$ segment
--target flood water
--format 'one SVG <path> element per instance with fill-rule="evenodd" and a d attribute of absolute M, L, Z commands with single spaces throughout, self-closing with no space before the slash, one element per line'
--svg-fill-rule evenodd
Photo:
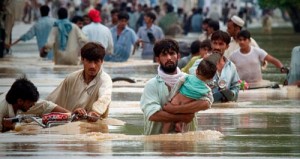
<path fill-rule="evenodd" d="M 43 158 L 47 159 L 54 158 L 98 158 L 102 157 L 109 158 L 217 158 L 300 158 L 300 88 L 287 86 L 276 89 L 268 88 L 263 89 L 240 91 L 238 102 L 230 103 L 214 104 L 210 110 L 198 112 L 198 131 L 180 134 L 157 135 L 143 136 L 143 116 L 139 106 L 139 101 L 145 82 L 156 73 L 156 65 L 149 61 L 139 61 L 137 57 L 133 57 L 129 62 L 120 64 L 114 63 L 105 63 L 104 68 L 112 77 L 128 77 L 135 79 L 138 83 L 115 82 L 113 86 L 113 100 L 109 114 L 109 119 L 95 123 L 76 122 L 51 128 L 43 129 L 35 124 L 23 124 L 17 132 L 9 132 L 0 134 L 0 158 Z M 39 59 L 34 43 L 22 43 L 13 47 L 13 55 L 0 60 L 0 93 L 7 91 L 16 78 L 24 74 L 36 84 L 43 98 L 61 82 L 67 74 L 81 68 L 83 66 L 55 66 L 50 62 Z M 300 38 L 289 32 L 281 35 L 287 41 L 279 46 L 270 45 L 273 38 L 277 44 L 279 35 L 273 36 L 264 36 L 257 33 L 255 39 L 263 46 L 286 64 L 289 66 L 291 46 L 296 45 Z M 285 76 L 270 65 L 264 72 L 264 78 L 281 83 Z"/>

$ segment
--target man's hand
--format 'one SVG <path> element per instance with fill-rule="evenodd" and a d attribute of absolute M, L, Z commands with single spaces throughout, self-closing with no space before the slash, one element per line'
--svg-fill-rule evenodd
<path fill-rule="evenodd" d="M 46 57 L 48 53 L 46 47 L 42 47 L 40 50 L 40 57 L 44 58 L 45 57 Z"/>
<path fill-rule="evenodd" d="M 173 113 L 173 114 L 177 112 L 174 112 L 174 108 L 173 110 L 174 106 L 180 106 L 178 105 L 174 105 L 169 102 L 168 102 L 164 105 L 163 110 L 169 113 Z"/>
<path fill-rule="evenodd" d="M 100 114 L 99 114 L 96 112 L 92 111 L 88 113 L 87 121 L 88 120 L 90 122 L 95 122 L 100 118 Z"/>
<path fill-rule="evenodd" d="M 287 73 L 288 74 L 289 73 L 289 69 L 288 68 L 283 66 L 283 67 L 280 68 L 280 72 L 283 73 Z"/>
<path fill-rule="evenodd" d="M 11 130 L 14 130 L 15 126 L 15 123 L 12 122 L 12 120 L 7 120 L 4 118 L 2 122 L 3 130 L 2 129 L 3 132 Z"/>
<path fill-rule="evenodd" d="M 87 113 L 85 109 L 81 108 L 76 108 L 78 109 L 75 109 L 73 113 L 76 114 L 78 114 L 79 117 L 83 117 L 81 116 L 87 115 Z"/>

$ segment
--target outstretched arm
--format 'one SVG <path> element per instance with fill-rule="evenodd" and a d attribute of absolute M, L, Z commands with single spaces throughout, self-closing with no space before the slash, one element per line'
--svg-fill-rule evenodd
<path fill-rule="evenodd" d="M 269 54 L 265 57 L 265 60 L 271 63 L 277 67 L 277 68 L 281 69 L 283 66 L 283 65 L 278 59 L 274 57 Z"/>
<path fill-rule="evenodd" d="M 22 40 L 20 39 L 18 39 L 12 43 L 11 46 L 12 46 L 16 44 L 20 41 Z"/>

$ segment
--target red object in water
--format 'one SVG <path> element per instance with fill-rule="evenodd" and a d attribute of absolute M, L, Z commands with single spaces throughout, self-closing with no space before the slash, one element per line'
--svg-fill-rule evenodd
<path fill-rule="evenodd" d="M 61 113 L 56 112 L 52 113 L 44 114 L 42 117 L 42 121 L 44 125 L 45 123 L 45 126 L 48 122 L 52 121 L 50 122 L 55 121 L 68 121 L 70 117 L 70 114 L 66 113 Z"/>

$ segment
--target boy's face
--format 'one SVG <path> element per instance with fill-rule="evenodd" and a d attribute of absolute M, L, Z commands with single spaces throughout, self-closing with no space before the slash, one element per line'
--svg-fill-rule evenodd
<path fill-rule="evenodd" d="M 245 48 L 249 47 L 250 41 L 251 40 L 243 37 L 239 37 L 238 40 L 238 41 L 240 48 Z"/>
<path fill-rule="evenodd" d="M 17 105 L 18 104 L 20 109 L 24 112 L 27 112 L 35 103 L 35 102 L 28 100 L 18 99 L 17 101 Z"/>
<path fill-rule="evenodd" d="M 77 21 L 76 24 L 81 30 L 82 28 L 84 23 L 82 22 L 84 21 Z"/>
<path fill-rule="evenodd" d="M 128 20 L 126 19 L 119 19 L 118 22 L 118 28 L 120 28 L 124 29 L 126 26 L 128 22 Z"/>
<path fill-rule="evenodd" d="M 204 48 L 200 48 L 200 54 L 201 58 L 203 58 L 207 57 L 210 53 L 211 49 L 207 47 L 202 47 Z"/>
<path fill-rule="evenodd" d="M 146 16 L 144 16 L 144 20 L 146 24 L 152 23 L 152 19 L 150 17 Z"/>
<path fill-rule="evenodd" d="M 180 54 L 175 52 L 176 51 L 170 50 L 168 51 L 167 51 L 160 53 L 158 57 L 155 57 L 157 62 L 160 64 L 162 70 L 166 73 L 172 74 L 175 73 L 177 67 L 178 61 L 180 58 Z"/>
<path fill-rule="evenodd" d="M 99 60 L 94 61 L 90 61 L 84 58 L 83 57 L 82 61 L 84 69 L 84 73 L 85 77 L 90 77 L 92 78 L 96 76 L 100 69 L 103 62 L 103 61 L 99 59 Z"/>
<path fill-rule="evenodd" d="M 225 51 L 225 50 L 230 46 L 226 44 L 223 40 L 219 39 L 217 40 L 215 40 L 211 41 L 212 52 L 217 52 L 221 53 L 222 57 L 223 55 Z"/>
<path fill-rule="evenodd" d="M 91 21 L 89 17 L 84 17 L 83 20 L 84 18 L 83 25 L 87 25 L 91 23 Z"/>

